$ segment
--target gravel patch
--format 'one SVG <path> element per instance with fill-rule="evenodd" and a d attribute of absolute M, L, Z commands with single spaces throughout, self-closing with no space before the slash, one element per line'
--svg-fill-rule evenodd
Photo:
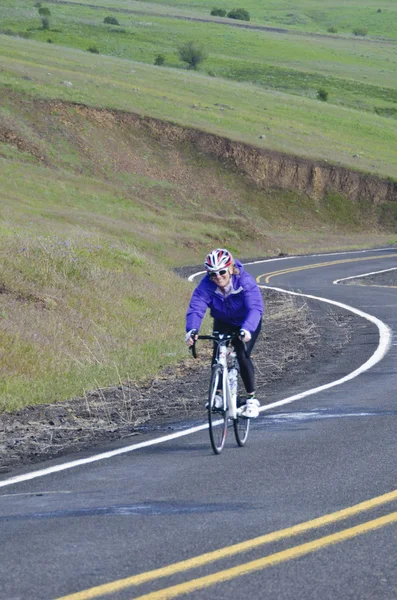
<path fill-rule="evenodd" d="M 357 277 L 340 282 L 341 284 L 350 285 L 365 285 L 374 286 L 393 287 L 397 287 L 397 268 L 388 270 L 363 277 Z"/>

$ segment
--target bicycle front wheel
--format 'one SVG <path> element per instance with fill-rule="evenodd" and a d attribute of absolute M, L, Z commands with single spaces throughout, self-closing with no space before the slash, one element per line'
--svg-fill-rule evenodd
<path fill-rule="evenodd" d="M 215 406 L 215 398 L 217 390 L 219 389 L 222 378 L 222 369 L 216 364 L 212 369 L 212 371 L 209 391 L 208 406 L 208 414 L 209 430 L 211 445 L 215 454 L 220 454 L 224 446 L 227 433 L 227 423 L 228 419 L 226 407 L 224 406 L 220 408 Z"/>
<path fill-rule="evenodd" d="M 246 417 L 238 415 L 236 419 L 233 420 L 234 430 L 235 436 L 237 443 L 240 447 L 244 446 L 247 440 L 249 431 L 250 423 L 250 419 Z"/>

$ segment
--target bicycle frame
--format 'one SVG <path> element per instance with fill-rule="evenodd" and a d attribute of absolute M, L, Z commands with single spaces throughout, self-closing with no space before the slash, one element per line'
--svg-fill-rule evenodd
<path fill-rule="evenodd" d="M 218 346 L 216 361 L 216 364 L 221 365 L 222 369 L 223 398 L 224 402 L 224 410 L 227 410 L 229 419 L 230 418 L 235 420 L 242 410 L 237 408 L 237 387 L 233 392 L 230 387 L 229 372 L 227 361 L 228 356 L 236 357 L 235 351 L 228 349 L 227 344 L 229 340 L 222 340 L 220 335 L 220 340 Z"/>
<path fill-rule="evenodd" d="M 237 407 L 237 387 L 234 393 L 230 390 L 229 376 L 229 370 L 227 364 L 227 357 L 231 355 L 234 359 L 236 356 L 235 351 L 229 348 L 229 342 L 238 337 L 236 334 L 217 334 L 198 336 L 198 339 L 203 340 L 211 340 L 218 344 L 215 361 L 216 360 L 215 364 L 220 365 L 222 369 L 223 400 L 224 404 L 223 408 L 228 414 L 228 418 L 235 419 L 241 414 L 241 409 Z M 192 353 L 196 357 L 195 347 L 193 346 Z"/>

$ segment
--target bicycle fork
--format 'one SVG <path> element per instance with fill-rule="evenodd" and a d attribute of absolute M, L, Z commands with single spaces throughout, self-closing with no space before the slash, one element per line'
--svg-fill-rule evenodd
<path fill-rule="evenodd" d="M 227 410 L 229 418 L 236 419 L 238 414 L 237 403 L 237 385 L 238 371 L 236 367 L 232 367 L 229 372 L 227 365 L 227 348 L 223 346 L 220 350 L 219 363 L 222 367 L 222 382 L 223 394 L 224 410 Z"/>

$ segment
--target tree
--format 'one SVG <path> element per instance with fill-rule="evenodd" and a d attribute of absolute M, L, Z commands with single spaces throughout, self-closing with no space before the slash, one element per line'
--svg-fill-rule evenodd
<path fill-rule="evenodd" d="M 44 30 L 49 30 L 50 28 L 50 23 L 48 18 L 47 17 L 43 17 L 41 18 L 42 28 Z"/>
<path fill-rule="evenodd" d="M 155 59 L 154 61 L 154 65 L 158 66 L 162 66 L 165 62 L 165 56 L 162 54 L 158 54 Z"/>
<path fill-rule="evenodd" d="M 241 20 L 250 21 L 250 17 L 249 13 L 246 9 L 242 8 L 235 8 L 237 9 L 233 9 L 227 13 L 227 17 L 229 18 Z"/>
<path fill-rule="evenodd" d="M 188 68 L 197 69 L 198 64 L 202 62 L 206 59 L 206 54 L 204 50 L 198 45 L 195 42 L 191 41 L 181 45 L 178 49 L 180 59 L 188 64 Z"/>
<path fill-rule="evenodd" d="M 317 96 L 319 100 L 326 102 L 328 99 L 328 91 L 323 88 L 320 88 L 317 92 Z"/>

